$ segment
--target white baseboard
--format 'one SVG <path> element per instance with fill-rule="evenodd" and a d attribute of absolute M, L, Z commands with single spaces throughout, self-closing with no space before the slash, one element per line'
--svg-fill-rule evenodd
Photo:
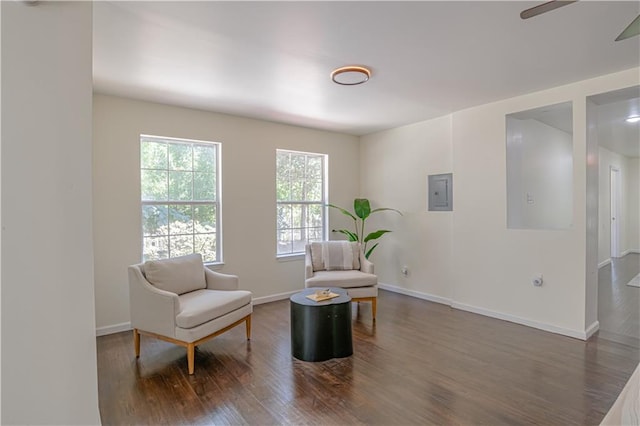
<path fill-rule="evenodd" d="M 265 296 L 260 297 L 256 298 L 253 298 L 253 305 L 257 305 L 277 301 L 287 299 L 292 295 L 301 291 L 303 289 L 298 289 L 292 291 Z"/>
<path fill-rule="evenodd" d="M 464 310 L 470 312 L 523 325 L 542 330 L 582 340 L 587 340 L 587 333 L 584 331 L 569 329 L 533 320 L 499 312 L 473 306 L 457 302 L 453 302 L 452 307 L 456 309 Z"/>
<path fill-rule="evenodd" d="M 544 323 L 481 308 L 456 302 L 451 299 L 431 294 L 408 289 L 399 286 L 383 283 L 378 283 L 378 287 L 382 289 L 416 298 L 450 306 L 454 308 L 531 327 L 571 337 L 582 340 L 586 340 L 594 334 L 599 328 L 599 322 L 596 321 L 588 327 L 586 331 L 581 331 L 563 328 Z M 132 330 L 129 322 L 96 328 L 96 337 Z M 287 299 L 292 295 L 301 290 L 294 290 L 292 291 L 254 298 L 252 304 L 257 305 Z"/>
<path fill-rule="evenodd" d="M 519 324 L 546 331 L 582 340 L 587 340 L 600 327 L 597 321 L 584 331 L 563 328 L 549 324 L 520 317 L 460 303 L 450 299 L 430 294 L 404 288 L 394 285 L 383 283 L 378 283 L 379 287 L 386 290 L 426 300 L 451 306 L 453 308 Z"/>
<path fill-rule="evenodd" d="M 599 263 L 598 265 L 598 269 L 599 269 L 611 263 L 611 258 L 608 259 L 604 261 Z"/>
<path fill-rule="evenodd" d="M 585 333 L 585 340 L 589 339 L 593 334 L 599 330 L 599 321 L 594 321 L 587 329 Z"/>
<path fill-rule="evenodd" d="M 629 254 L 634 253 L 640 254 L 640 250 L 638 249 L 630 249 L 622 252 L 621 251 L 620 258 L 621 258 Z M 598 264 L 598 269 L 599 269 L 611 263 L 612 262 L 611 258 L 608 259 Z"/>
<path fill-rule="evenodd" d="M 100 327 L 96 329 L 96 337 L 117 333 L 125 331 L 131 330 L 131 326 L 130 322 L 127 322 L 108 326 Z"/>
<path fill-rule="evenodd" d="M 398 293 L 417 298 L 451 306 L 452 302 L 451 299 L 426 293 L 408 289 L 394 285 L 383 283 L 378 283 L 379 288 L 393 292 Z"/>

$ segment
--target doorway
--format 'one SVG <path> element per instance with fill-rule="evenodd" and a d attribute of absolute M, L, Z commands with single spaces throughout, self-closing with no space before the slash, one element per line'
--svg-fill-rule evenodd
<path fill-rule="evenodd" d="M 640 348 L 640 294 L 638 289 L 626 284 L 640 271 L 640 215 L 636 206 L 640 171 L 640 125 L 625 119 L 640 114 L 640 85 L 614 91 L 587 97 L 587 160 L 588 172 L 587 191 L 590 195 L 587 199 L 587 280 L 586 323 L 598 327 L 600 337 Z"/>

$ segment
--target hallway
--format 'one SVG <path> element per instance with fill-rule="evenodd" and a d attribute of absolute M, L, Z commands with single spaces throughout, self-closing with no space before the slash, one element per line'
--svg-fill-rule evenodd
<path fill-rule="evenodd" d="M 631 345 L 635 347 L 640 347 L 640 288 L 625 285 L 636 275 L 640 272 L 640 253 L 630 253 L 623 257 L 612 259 L 612 263 L 599 269 L 598 276 L 598 317 L 600 325 L 599 335 L 608 339 Z"/>

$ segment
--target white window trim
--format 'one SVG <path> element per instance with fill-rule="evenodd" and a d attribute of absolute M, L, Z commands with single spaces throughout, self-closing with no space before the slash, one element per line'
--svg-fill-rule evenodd
<path fill-rule="evenodd" d="M 216 169 L 215 173 L 216 177 L 216 198 L 215 202 L 201 201 L 146 201 L 142 200 L 142 188 L 140 188 L 140 207 L 139 212 L 142 213 L 142 206 L 147 205 L 165 205 L 170 204 L 195 205 L 199 204 L 206 205 L 214 205 L 216 209 L 216 249 L 217 259 L 214 261 L 204 261 L 204 265 L 213 269 L 220 269 L 224 264 L 223 252 L 222 215 L 222 160 L 222 143 L 218 142 L 194 139 L 170 137 L 147 134 L 139 134 L 139 141 L 140 147 L 144 138 L 173 143 L 179 143 L 212 146 L 210 145 L 216 145 Z M 144 259 L 144 235 L 141 222 L 141 260 Z M 141 168 L 141 159 L 139 159 L 139 174 L 144 170 L 152 170 Z"/>
<path fill-rule="evenodd" d="M 297 201 L 298 202 L 290 201 L 281 202 L 276 199 L 276 212 L 278 204 L 320 204 L 323 212 L 322 225 L 322 240 L 324 241 L 328 240 L 329 231 L 328 228 L 329 213 L 328 208 L 328 201 L 329 195 L 328 191 L 329 187 L 329 154 L 321 153 L 278 148 L 276 151 L 276 158 L 279 151 L 280 152 L 286 152 L 295 154 L 312 155 L 322 156 L 323 160 L 323 164 L 322 171 L 323 175 L 322 196 L 322 201 L 319 203 L 315 202 Z M 276 248 L 276 259 L 279 261 L 290 261 L 304 259 L 305 254 L 304 251 L 299 252 L 285 253 L 278 254 Z M 277 239 L 278 229 L 276 225 L 276 245 L 277 243 Z M 277 178 L 277 170 L 276 172 L 276 180 Z"/>

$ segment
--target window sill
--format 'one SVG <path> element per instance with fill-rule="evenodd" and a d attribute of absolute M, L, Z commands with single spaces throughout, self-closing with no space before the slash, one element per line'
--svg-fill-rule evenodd
<path fill-rule="evenodd" d="M 281 255 L 277 256 L 277 260 L 280 262 L 284 262 L 302 260 L 306 257 L 304 253 L 295 253 L 297 254 Z"/>

